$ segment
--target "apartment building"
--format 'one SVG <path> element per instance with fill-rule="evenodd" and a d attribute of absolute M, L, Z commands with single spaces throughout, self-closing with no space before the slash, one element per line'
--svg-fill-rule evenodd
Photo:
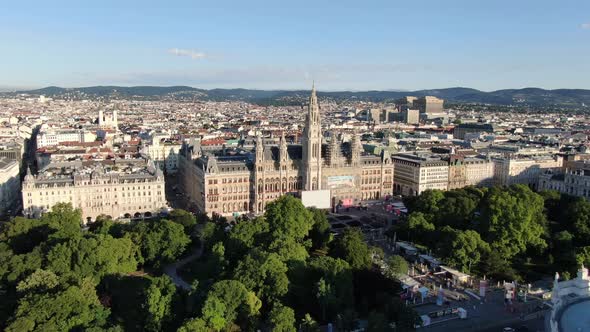
<path fill-rule="evenodd" d="M 61 202 L 71 203 L 74 208 L 81 208 L 84 222 L 95 220 L 98 215 L 108 215 L 115 219 L 122 218 L 139 218 L 150 217 L 166 207 L 164 175 L 160 169 L 155 167 L 153 162 L 142 159 L 118 159 L 101 161 L 78 161 L 50 164 L 39 174 L 33 175 L 29 169 L 22 186 L 23 214 L 28 217 L 35 218 L 50 210 L 56 204 Z"/>

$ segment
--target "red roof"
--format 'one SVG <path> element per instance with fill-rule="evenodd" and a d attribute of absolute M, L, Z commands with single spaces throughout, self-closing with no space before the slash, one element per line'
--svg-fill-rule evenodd
<path fill-rule="evenodd" d="M 201 141 L 201 145 L 208 146 L 218 145 L 222 145 L 226 143 L 227 142 L 223 139 L 212 139 L 208 140 L 205 140 Z"/>
<path fill-rule="evenodd" d="M 62 142 L 57 145 L 70 146 L 90 147 L 98 147 L 102 145 L 103 143 L 102 141 L 84 142 L 66 141 L 68 142 Z"/>

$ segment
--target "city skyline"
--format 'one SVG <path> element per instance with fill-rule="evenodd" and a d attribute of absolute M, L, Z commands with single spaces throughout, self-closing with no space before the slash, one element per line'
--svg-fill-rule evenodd
<path fill-rule="evenodd" d="M 159 86 L 184 85 L 202 88 L 308 89 L 312 80 L 320 81 L 323 91 L 357 90 L 411 90 L 462 86 L 488 91 L 509 88 L 536 87 L 549 89 L 562 88 L 590 88 L 585 81 L 590 71 L 586 56 L 590 50 L 590 18 L 587 14 L 590 4 L 579 1 L 552 2 L 546 1 L 497 2 L 486 4 L 458 1 L 442 4 L 432 1 L 421 4 L 406 4 L 375 1 L 360 6 L 351 2 L 341 3 L 337 6 L 307 2 L 285 5 L 262 1 L 242 3 L 194 4 L 180 0 L 166 6 L 149 2 L 117 4 L 108 1 L 100 8 L 80 7 L 65 1 L 49 5 L 41 3 L 26 8 L 19 4 L 8 4 L 4 11 L 0 27 L 6 34 L 4 57 L 0 70 L 4 73 L 0 85 L 2 89 L 38 88 L 51 85 L 67 87 L 102 85 L 155 85 Z"/>

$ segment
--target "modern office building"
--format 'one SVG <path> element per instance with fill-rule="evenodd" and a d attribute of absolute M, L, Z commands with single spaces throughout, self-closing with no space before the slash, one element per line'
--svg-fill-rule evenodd
<path fill-rule="evenodd" d="M 413 100 L 413 107 L 419 109 L 421 113 L 432 114 L 438 114 L 443 113 L 444 110 L 443 105 L 445 100 L 432 96 L 424 96 Z"/>

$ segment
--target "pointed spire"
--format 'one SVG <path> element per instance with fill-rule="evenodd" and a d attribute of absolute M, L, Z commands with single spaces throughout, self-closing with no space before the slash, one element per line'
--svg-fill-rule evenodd
<path fill-rule="evenodd" d="M 262 161 L 263 157 L 264 146 L 263 144 L 262 135 L 257 135 L 256 142 L 256 148 L 255 146 L 256 154 L 256 160 L 258 161 Z"/>
<path fill-rule="evenodd" d="M 287 148 L 287 144 L 285 136 L 284 131 L 281 131 L 280 141 L 279 146 L 279 152 L 281 161 L 285 162 L 288 158 Z"/>
<path fill-rule="evenodd" d="M 30 165 L 28 165 L 27 168 L 26 175 L 24 179 L 26 181 L 30 181 L 34 180 L 34 177 L 30 167 Z"/>
<path fill-rule="evenodd" d="M 281 131 L 280 142 L 280 146 L 283 147 L 283 146 L 286 147 L 287 145 L 284 131 L 285 130 Z"/>
<path fill-rule="evenodd" d="M 313 106 L 317 105 L 317 96 L 315 86 L 315 82 L 312 83 L 312 88 L 310 96 L 310 112 L 312 108 L 312 104 Z"/>

